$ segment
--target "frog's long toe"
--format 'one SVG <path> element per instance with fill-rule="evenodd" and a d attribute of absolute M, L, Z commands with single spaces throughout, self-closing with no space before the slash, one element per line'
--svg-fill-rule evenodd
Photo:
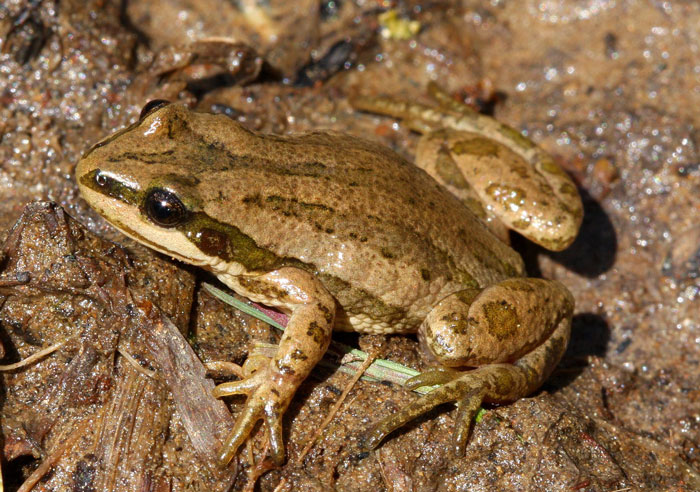
<path fill-rule="evenodd" d="M 229 433 L 219 452 L 219 463 L 222 467 L 227 465 L 232 459 L 239 448 L 251 433 L 263 410 L 247 404 L 244 412 L 240 415 L 233 428 Z"/>
<path fill-rule="evenodd" d="M 468 373 L 461 373 L 455 378 L 453 374 L 452 380 L 443 384 L 432 391 L 414 401 L 396 413 L 390 415 L 378 423 L 366 435 L 364 439 L 364 447 L 368 450 L 374 449 L 389 434 L 400 427 L 444 403 L 459 402 L 460 407 L 468 410 L 474 407 L 477 411 L 482 402 L 485 394 L 484 386 L 480 377 L 474 377 L 474 373 L 481 370 L 477 369 Z M 426 380 L 433 384 L 437 383 L 437 376 L 446 377 L 445 371 L 428 371 Z M 464 435 L 465 443 L 474 412 L 465 411 L 471 417 L 466 420 L 467 432 L 456 430 L 460 436 Z M 465 381 L 466 375 L 470 377 Z"/>
<path fill-rule="evenodd" d="M 464 456 L 467 442 L 472 427 L 472 423 L 476 415 L 479 410 L 484 399 L 484 393 L 483 388 L 476 388 L 467 393 L 457 404 L 457 414 L 455 420 L 455 426 L 453 436 L 453 443 L 455 456 Z"/>
<path fill-rule="evenodd" d="M 241 380 L 224 383 L 218 385 L 214 388 L 213 393 L 216 398 L 227 396 L 243 394 L 248 395 L 256 388 L 260 385 L 261 381 L 260 382 L 261 377 L 252 376 Z"/>
<path fill-rule="evenodd" d="M 461 371 L 441 366 L 423 372 L 407 380 L 404 384 L 405 389 L 413 390 L 418 388 L 445 384 L 461 375 Z"/>

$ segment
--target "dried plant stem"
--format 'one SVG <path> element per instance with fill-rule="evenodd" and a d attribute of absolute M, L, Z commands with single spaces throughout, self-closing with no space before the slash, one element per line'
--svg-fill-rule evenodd
<path fill-rule="evenodd" d="M 329 424 L 340 408 L 350 391 L 355 385 L 367 369 L 372 363 L 376 357 L 376 353 L 373 353 L 368 355 L 353 377 L 346 386 L 343 392 L 336 403 L 317 430 L 316 430 L 307 444 L 296 461 L 301 464 L 308 453 Z"/>
<path fill-rule="evenodd" d="M 144 376 L 148 378 L 153 378 L 156 376 L 156 372 L 145 368 L 141 366 L 137 360 L 127 352 L 119 347 L 117 350 L 119 354 L 123 356 L 128 363 L 133 366 L 136 371 Z"/>
<path fill-rule="evenodd" d="M 20 361 L 16 363 L 5 365 L 0 365 L 0 371 L 3 372 L 9 371 L 27 366 L 33 363 L 54 352 L 67 343 L 68 339 L 62 341 L 45 348 Z"/>

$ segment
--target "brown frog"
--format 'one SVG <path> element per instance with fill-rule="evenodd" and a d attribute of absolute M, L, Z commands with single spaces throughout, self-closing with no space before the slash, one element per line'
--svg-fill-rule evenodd
<path fill-rule="evenodd" d="M 139 121 L 94 145 L 80 161 L 75 172 L 83 197 L 112 224 L 132 238 L 171 257 L 207 269 L 237 293 L 285 312 L 291 316 L 275 356 L 243 380 L 220 384 L 216 395 L 247 394 L 248 399 L 220 454 L 222 464 L 228 463 L 261 418 L 268 427 L 272 459 L 283 462 L 282 417 L 298 387 L 324 354 L 333 329 L 385 334 L 415 332 L 442 367 L 416 377 L 409 386 L 437 384 L 441 386 L 379 423 L 366 436 L 367 447 L 374 447 L 391 431 L 442 402 L 458 402 L 455 450 L 463 453 L 473 416 L 483 402 L 511 402 L 539 388 L 559 361 L 568 343 L 574 300 L 560 282 L 526 277 L 521 257 L 490 230 L 485 221 L 497 219 L 550 249 L 562 249 L 573 241 L 581 220 L 581 201 L 572 182 L 547 154 L 509 127 L 465 109 L 442 97 L 443 113 L 435 109 L 376 99 L 356 99 L 356 106 L 409 118 L 412 127 L 429 132 L 418 155 L 429 174 L 380 144 L 340 133 L 320 132 L 288 136 L 256 134 L 224 116 L 193 112 L 181 105 L 157 101 L 146 106 Z M 452 129 L 436 129 L 444 122 Z M 446 187 L 460 194 L 461 202 Z"/>

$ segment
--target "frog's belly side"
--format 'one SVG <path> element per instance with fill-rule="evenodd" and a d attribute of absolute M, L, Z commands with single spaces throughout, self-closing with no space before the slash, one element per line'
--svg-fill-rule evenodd
<path fill-rule="evenodd" d="M 420 323 L 415 324 L 414 320 L 405 319 L 401 319 L 391 322 L 376 320 L 366 314 L 361 313 L 349 315 L 342 309 L 336 315 L 334 330 L 339 331 L 344 331 L 361 333 L 366 334 L 400 334 L 415 333 Z"/>

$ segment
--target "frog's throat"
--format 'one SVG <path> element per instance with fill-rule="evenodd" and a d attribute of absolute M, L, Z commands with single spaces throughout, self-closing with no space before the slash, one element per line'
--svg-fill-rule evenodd
<path fill-rule="evenodd" d="M 204 260 L 182 255 L 177 251 L 150 240 L 116 219 L 109 219 L 109 223 L 125 235 L 138 242 L 154 250 L 171 257 L 184 263 L 190 264 L 220 273 L 214 266 L 220 262 Z"/>

